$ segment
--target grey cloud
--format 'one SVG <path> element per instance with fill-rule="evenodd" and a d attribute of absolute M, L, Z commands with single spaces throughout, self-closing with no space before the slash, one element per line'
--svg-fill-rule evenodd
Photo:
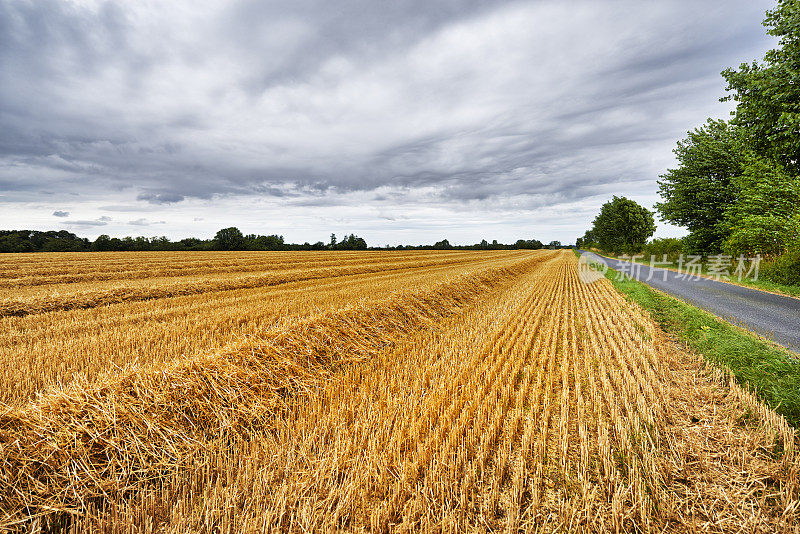
<path fill-rule="evenodd" d="M 773 1 L 727 0 L 646 2 L 426 0 L 387 3 L 364 0 L 273 2 L 240 0 L 204 10 L 189 2 L 165 4 L 158 15 L 137 4 L 102 3 L 94 7 L 52 0 L 0 3 L 0 187 L 6 202 L 31 202 L 50 190 L 56 198 L 74 194 L 77 201 L 100 198 L 109 212 L 180 210 L 193 201 L 212 202 L 220 197 L 273 198 L 297 207 L 332 207 L 352 193 L 367 192 L 381 205 L 414 201 L 460 205 L 473 202 L 489 205 L 514 197 L 527 209 L 590 198 L 598 191 L 626 180 L 652 191 L 676 137 L 702 121 L 723 91 L 719 70 L 752 59 L 769 44 L 759 20 Z M 65 222 L 98 227 L 111 219 Z M 128 224 L 153 224 L 150 219 L 138 218 Z"/>
<path fill-rule="evenodd" d="M 273 84 L 298 79 L 315 70 L 328 59 L 335 56 L 350 56 L 362 61 L 380 61 L 388 50 L 403 49 L 444 25 L 484 12 L 494 7 L 513 3 L 513 0 L 471 0 L 449 1 L 411 0 L 400 2 L 376 2 L 360 0 L 341 0 L 334 4 L 312 0 L 277 3 L 267 3 L 256 0 L 234 2 L 222 18 L 223 23 L 219 29 L 221 40 L 234 46 L 239 54 L 252 55 L 257 58 L 256 69 L 248 78 L 248 88 L 255 93 L 259 93 Z M 286 31 L 278 43 L 264 37 L 281 31 L 287 24 L 298 28 L 294 32 Z M 279 52 L 265 58 L 262 51 L 253 43 L 260 43 Z M 307 32 L 301 29 L 308 25 Z"/>
<path fill-rule="evenodd" d="M 65 211 L 57 210 L 52 213 L 52 216 L 64 218 L 62 217 L 67 217 L 71 214 L 67 211 Z"/>
<path fill-rule="evenodd" d="M 101 206 L 100 209 L 105 211 L 118 212 L 150 212 L 155 211 L 161 209 L 160 207 L 152 205 L 132 204 L 113 204 L 109 205 Z"/>
<path fill-rule="evenodd" d="M 166 221 L 160 220 L 162 221 L 151 221 L 145 218 L 142 218 L 134 220 L 128 221 L 128 225 L 141 226 L 147 226 L 161 224 L 166 224 Z"/>
<path fill-rule="evenodd" d="M 97 219 L 94 220 L 81 220 L 67 221 L 63 223 L 71 226 L 83 227 L 87 227 L 106 226 L 108 223 L 108 221 Z"/>
<path fill-rule="evenodd" d="M 137 200 L 142 200 L 154 204 L 168 204 L 180 202 L 185 199 L 184 195 L 178 193 L 170 192 L 157 193 L 151 192 L 144 192 L 137 195 Z"/>

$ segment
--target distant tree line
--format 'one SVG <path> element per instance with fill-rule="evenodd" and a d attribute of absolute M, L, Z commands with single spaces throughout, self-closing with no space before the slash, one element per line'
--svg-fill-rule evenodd
<path fill-rule="evenodd" d="M 19 230 L 0 230 L 0 252 L 48 252 L 81 251 L 92 250 L 92 244 L 87 238 L 80 238 L 74 234 L 67 231 L 45 231 Z"/>
<path fill-rule="evenodd" d="M 545 244 L 538 240 L 534 239 L 527 240 L 521 239 L 511 244 L 503 244 L 494 239 L 491 243 L 486 240 L 480 242 L 472 245 L 453 245 L 446 239 L 434 243 L 433 245 L 410 245 L 386 246 L 385 249 L 392 250 L 521 250 L 525 249 L 529 250 L 542 249 L 564 249 L 571 248 L 571 245 L 562 245 L 560 241 L 553 241 L 548 244 Z"/>
<path fill-rule="evenodd" d="M 451 245 L 447 238 L 430 245 L 405 245 L 378 247 L 369 247 L 364 239 L 354 234 L 350 234 L 338 239 L 335 234 L 331 234 L 328 243 L 321 242 L 296 244 L 286 243 L 282 235 L 271 235 L 243 234 L 237 227 L 228 227 L 218 231 L 213 239 L 187 238 L 173 241 L 166 237 L 130 237 L 116 238 L 104 234 L 91 241 L 66 231 L 0 230 L 0 253 L 17 252 L 76 252 L 99 251 L 201 251 L 216 250 L 239 251 L 264 251 L 365 250 L 369 249 L 404 250 L 498 250 L 555 248 L 570 248 L 555 240 L 546 245 L 535 239 L 521 239 L 512 244 L 502 244 L 495 240 L 491 242 L 484 240 L 474 245 Z"/>

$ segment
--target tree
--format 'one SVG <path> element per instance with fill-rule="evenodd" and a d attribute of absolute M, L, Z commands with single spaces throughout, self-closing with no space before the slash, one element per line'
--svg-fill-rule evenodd
<path fill-rule="evenodd" d="M 243 250 L 245 247 L 245 239 L 241 231 L 235 227 L 229 227 L 218 231 L 214 239 L 214 248 L 217 250 Z"/>
<path fill-rule="evenodd" d="M 514 248 L 519 249 L 540 249 L 544 247 L 541 241 L 534 239 L 528 240 L 520 239 L 514 244 Z"/>
<path fill-rule="evenodd" d="M 727 69 L 721 73 L 728 83 L 726 90 L 733 92 L 721 100 L 733 100 L 737 102 L 733 123 L 742 129 L 746 136 L 748 144 L 759 155 L 773 159 L 782 165 L 787 172 L 794 175 L 800 174 L 800 68 L 800 3 L 796 0 L 778 0 L 778 7 L 768 12 L 763 24 L 769 28 L 768 34 L 778 38 L 778 48 L 770 50 L 766 53 L 763 63 L 741 64 L 739 70 Z"/>
<path fill-rule="evenodd" d="M 97 251 L 108 251 L 113 250 L 112 241 L 109 235 L 102 234 L 97 237 L 92 246 L 93 249 Z"/>
<path fill-rule="evenodd" d="M 593 234 L 593 230 L 587 230 L 582 238 L 578 238 L 576 241 L 576 248 L 590 248 L 596 245 L 597 241 Z"/>
<path fill-rule="evenodd" d="M 262 235 L 250 234 L 245 237 L 246 245 L 249 250 L 283 250 L 286 248 L 283 236 L 277 235 Z"/>
<path fill-rule="evenodd" d="M 439 250 L 451 249 L 452 247 L 448 240 L 444 239 L 434 244 L 433 248 Z"/>
<path fill-rule="evenodd" d="M 734 254 L 749 254 L 778 255 L 800 241 L 800 179 L 789 174 L 776 162 L 749 154 L 741 176 L 734 178 L 737 191 L 735 200 L 725 211 L 725 221 L 722 226 L 728 234 L 725 244 L 725 249 Z"/>
<path fill-rule="evenodd" d="M 648 259 L 652 256 L 654 256 L 660 260 L 665 255 L 675 262 L 683 251 L 683 239 L 679 238 L 660 238 L 651 240 L 644 248 L 642 251 Z"/>
<path fill-rule="evenodd" d="M 25 239 L 15 232 L 10 232 L 5 235 L 0 235 L 0 252 L 32 252 L 35 250 L 33 244 L 29 241 Z"/>
<path fill-rule="evenodd" d="M 179 241 L 180 247 L 186 250 L 203 250 L 208 248 L 208 242 L 201 240 L 197 238 L 186 238 Z"/>
<path fill-rule="evenodd" d="M 687 251 L 694 253 L 712 253 L 720 251 L 726 236 L 725 228 L 721 226 L 725 210 L 735 199 L 736 187 L 732 180 L 742 172 L 743 159 L 741 155 L 743 149 L 739 132 L 725 121 L 709 119 L 704 126 L 688 132 L 688 137 L 678 142 L 674 152 L 679 164 L 677 168 L 668 170 L 666 174 L 660 176 L 659 191 L 664 201 L 655 205 L 663 220 L 687 227 L 690 233 L 686 240 Z"/>
<path fill-rule="evenodd" d="M 331 245 L 334 247 L 341 250 L 365 250 L 367 247 L 366 241 L 363 239 L 353 234 L 343 236 L 342 241 L 335 245 Z"/>
<path fill-rule="evenodd" d="M 612 200 L 603 205 L 600 212 L 594 220 L 592 232 L 601 248 L 614 253 L 628 252 L 633 253 L 640 251 L 647 240 L 655 232 L 656 226 L 651 212 L 637 203 L 624 197 L 614 196 Z"/>

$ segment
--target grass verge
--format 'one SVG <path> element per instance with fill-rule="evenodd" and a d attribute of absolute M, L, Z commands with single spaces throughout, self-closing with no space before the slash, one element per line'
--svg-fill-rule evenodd
<path fill-rule="evenodd" d="M 796 428 L 800 428 L 800 361 L 789 352 L 761 339 L 754 335 L 690 304 L 653 289 L 644 283 L 628 278 L 618 279 L 618 272 L 609 268 L 605 274 L 617 290 L 650 313 L 652 317 L 667 333 L 704 357 L 708 362 L 729 368 L 739 384 L 752 391 L 771 408 L 785 417 L 788 423 Z"/>

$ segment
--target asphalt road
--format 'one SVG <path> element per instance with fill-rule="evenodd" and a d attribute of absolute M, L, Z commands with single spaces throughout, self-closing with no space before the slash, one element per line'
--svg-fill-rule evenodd
<path fill-rule="evenodd" d="M 726 320 L 760 334 L 796 352 L 800 352 L 800 299 L 788 297 L 702 277 L 682 277 L 678 272 L 614 259 L 589 253 L 595 257 L 601 259 L 610 267 L 620 272 L 624 272 L 653 287 L 693 304 Z"/>

